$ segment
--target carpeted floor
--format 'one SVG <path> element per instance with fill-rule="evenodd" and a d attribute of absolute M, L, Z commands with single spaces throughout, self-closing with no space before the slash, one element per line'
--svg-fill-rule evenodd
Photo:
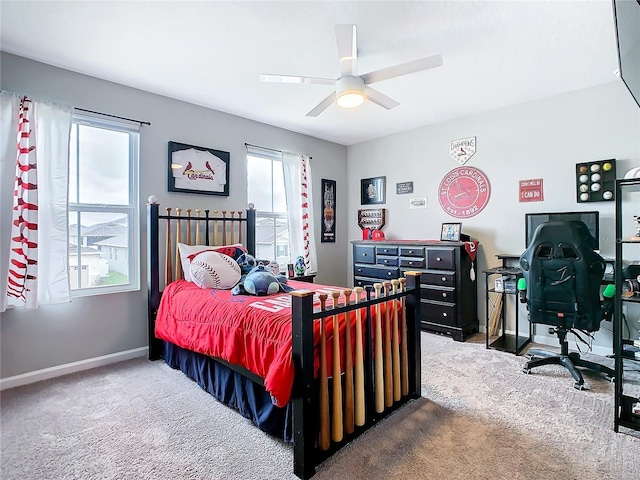
<path fill-rule="evenodd" d="M 423 398 L 415 400 L 318 467 L 317 480 L 341 479 L 365 480 L 418 478 L 440 480 L 464 479 L 563 480 L 619 480 L 640 478 L 640 434 L 631 431 L 613 432 L 613 385 L 595 374 L 584 373 L 589 390 L 575 391 L 571 376 L 561 367 L 547 366 L 526 375 L 521 371 L 526 358 L 484 348 L 484 336 L 478 334 L 462 344 L 448 338 L 423 332 Z M 1 479 L 293 479 L 291 447 L 269 437 L 232 410 L 214 400 L 180 372 L 169 369 L 162 361 L 135 360 L 1 392 Z"/>

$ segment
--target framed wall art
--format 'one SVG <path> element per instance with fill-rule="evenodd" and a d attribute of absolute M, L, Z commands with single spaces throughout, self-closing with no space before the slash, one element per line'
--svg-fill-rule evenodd
<path fill-rule="evenodd" d="M 229 196 L 229 170 L 230 154 L 227 152 L 170 141 L 168 145 L 168 191 L 223 196 Z"/>
<path fill-rule="evenodd" d="M 385 204 L 386 184 L 386 178 L 384 175 L 379 177 L 367 178 L 361 180 L 361 205 L 381 204 Z"/>
<path fill-rule="evenodd" d="M 441 236 L 440 241 L 452 241 L 459 242 L 461 237 L 461 223 L 442 223 Z"/>
<path fill-rule="evenodd" d="M 321 242 L 336 242 L 335 219 L 336 197 L 336 180 L 321 179 L 322 191 L 322 211 L 323 225 L 322 229 Z"/>

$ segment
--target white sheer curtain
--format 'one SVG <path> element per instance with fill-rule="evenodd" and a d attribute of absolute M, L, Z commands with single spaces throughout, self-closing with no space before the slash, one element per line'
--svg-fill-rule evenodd
<path fill-rule="evenodd" d="M 308 156 L 284 152 L 282 157 L 288 218 L 291 254 L 292 260 L 301 255 L 305 261 L 305 274 L 312 274 L 318 271 L 314 232 L 312 192 L 312 183 L 310 161 Z"/>
<path fill-rule="evenodd" d="M 0 311 L 4 311 L 8 306 L 21 306 L 34 309 L 41 304 L 68 302 L 70 298 L 68 274 L 68 220 L 67 216 L 69 149 L 72 109 L 47 102 L 30 100 L 14 93 L 2 91 L 0 95 L 0 109 L 2 113 L 0 131 Z M 25 274 L 35 277 L 33 285 L 22 285 L 8 291 L 8 283 L 10 266 L 17 275 L 13 279 Z M 29 123 L 23 123 L 25 134 L 18 135 L 21 100 L 27 108 Z M 29 239 L 28 224 L 37 224 L 36 246 Z M 22 188 L 27 183 L 37 184 L 36 194 L 28 188 Z M 26 203 L 37 203 L 37 210 L 25 208 Z M 16 147 L 23 143 L 22 151 Z"/>

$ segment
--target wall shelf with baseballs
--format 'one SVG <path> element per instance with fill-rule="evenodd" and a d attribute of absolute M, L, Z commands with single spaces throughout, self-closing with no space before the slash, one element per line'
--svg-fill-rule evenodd
<path fill-rule="evenodd" d="M 381 229 L 385 225 L 386 209 L 384 208 L 376 208 L 374 209 L 362 209 L 358 210 L 358 224 L 361 229 Z"/>
<path fill-rule="evenodd" d="M 576 198 L 578 203 L 594 202 L 601 201 L 615 201 L 616 159 L 603 160 L 581 163 L 576 164 Z"/>

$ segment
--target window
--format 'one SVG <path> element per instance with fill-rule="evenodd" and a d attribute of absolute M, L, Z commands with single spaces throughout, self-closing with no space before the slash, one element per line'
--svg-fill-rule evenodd
<path fill-rule="evenodd" d="M 289 233 L 282 161 L 282 156 L 280 152 L 252 147 L 248 147 L 247 163 L 248 175 L 248 202 L 254 204 L 256 211 L 256 259 L 274 261 L 283 265 L 291 262 L 289 251 Z"/>
<path fill-rule="evenodd" d="M 88 295 L 129 291 L 139 289 L 139 244 L 138 201 L 139 125 L 128 122 L 83 115 L 75 114 L 72 121 L 70 142 L 69 179 L 69 265 L 70 283 L 73 295 Z"/>

